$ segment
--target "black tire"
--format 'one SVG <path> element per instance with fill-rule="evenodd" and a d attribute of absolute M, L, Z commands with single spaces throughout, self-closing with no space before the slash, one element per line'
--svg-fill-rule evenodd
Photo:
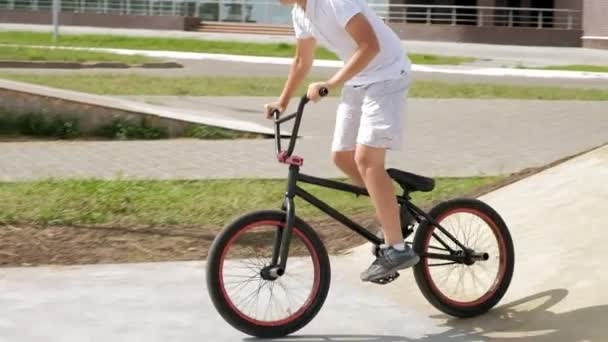
<path fill-rule="evenodd" d="M 229 243 L 243 229 L 262 222 L 280 222 L 284 224 L 287 215 L 281 211 L 257 211 L 243 216 L 226 226 L 215 239 L 210 249 L 207 261 L 206 277 L 209 294 L 216 309 L 225 320 L 236 329 L 253 336 L 263 338 L 274 338 L 286 336 L 302 328 L 314 318 L 321 308 L 328 294 L 331 277 L 329 257 L 323 243 L 311 227 L 303 221 L 296 217 L 294 229 L 294 235 L 306 242 L 306 247 L 311 253 L 311 259 L 315 259 L 315 281 L 310 295 L 297 316 L 287 322 L 280 321 L 273 325 L 255 323 L 256 319 L 249 319 L 237 309 L 228 297 L 227 291 L 223 289 L 223 283 L 220 279 L 220 268 L 223 263 L 223 255 L 225 249 L 230 250 Z M 286 272 L 289 272 L 289 258 Z"/>
<path fill-rule="evenodd" d="M 413 268 L 415 279 L 419 288 L 426 299 L 437 309 L 449 315 L 464 318 L 478 316 L 492 309 L 502 298 L 506 292 L 511 282 L 514 266 L 514 251 L 512 239 L 505 223 L 498 213 L 488 205 L 478 200 L 470 199 L 455 199 L 438 204 L 428 213 L 434 221 L 438 221 L 454 213 L 474 214 L 486 223 L 492 230 L 493 235 L 496 240 L 499 253 L 498 270 L 490 289 L 485 292 L 477 300 L 463 301 L 451 299 L 443 293 L 435 283 L 431 275 L 431 259 L 422 257 L 420 262 Z M 432 235 L 436 228 L 427 221 L 423 221 L 417 230 L 414 241 L 413 248 L 419 254 L 424 254 L 431 243 Z M 458 264 L 457 267 L 472 267 Z"/>

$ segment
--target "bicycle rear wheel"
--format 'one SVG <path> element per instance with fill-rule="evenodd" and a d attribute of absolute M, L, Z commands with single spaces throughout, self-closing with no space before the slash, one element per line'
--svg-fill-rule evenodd
<path fill-rule="evenodd" d="M 414 241 L 414 248 L 417 253 L 423 256 L 418 264 L 414 268 L 415 279 L 421 291 L 430 303 L 442 312 L 458 317 L 472 317 L 485 313 L 497 304 L 506 292 L 510 284 L 514 267 L 514 251 L 511 236 L 505 223 L 496 211 L 481 201 L 470 199 L 457 199 L 441 203 L 430 211 L 429 215 L 470 251 L 475 251 L 476 259 L 471 258 L 461 262 L 423 257 L 428 253 L 450 256 L 463 256 L 466 252 L 438 228 L 426 221 L 421 224 L 416 233 Z"/>
<path fill-rule="evenodd" d="M 291 241 L 287 266 L 284 274 L 274 279 L 268 273 L 274 247 L 275 235 L 285 227 L 285 213 L 280 211 L 261 211 L 245 215 L 229 225 L 217 236 L 211 247 L 207 263 L 207 283 L 210 296 L 216 308 L 225 320 L 235 328 L 247 334 L 258 337 L 268 338 L 284 336 L 299 330 L 312 320 L 322 306 L 328 293 L 330 281 L 330 268 L 328 255 L 319 237 L 305 222 L 296 218 Z"/>

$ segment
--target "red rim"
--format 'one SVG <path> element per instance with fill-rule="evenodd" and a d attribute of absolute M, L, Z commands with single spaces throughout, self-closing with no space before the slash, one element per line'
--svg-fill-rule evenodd
<path fill-rule="evenodd" d="M 219 280 L 219 285 L 223 296 L 233 312 L 243 319 L 253 324 L 264 326 L 279 326 L 288 324 L 300 318 L 312 305 L 320 289 L 320 263 L 318 255 L 310 240 L 296 227 L 293 228 L 293 233 L 297 235 L 303 241 L 311 255 L 314 266 L 314 275 L 313 288 L 310 294 L 300 309 L 286 318 L 276 321 L 263 321 L 252 318 L 241 311 L 234 303 L 228 294 L 224 285 L 223 268 L 226 255 L 234 241 L 246 232 L 257 226 L 269 225 L 284 228 L 285 222 L 270 220 L 256 222 L 249 225 L 242 229 L 230 239 L 223 249 L 220 259 Z"/>
<path fill-rule="evenodd" d="M 475 300 L 466 302 L 455 300 L 445 295 L 438 287 L 430 273 L 429 259 L 425 257 L 423 263 L 425 276 L 429 281 L 432 291 L 438 295 L 442 300 L 452 306 L 469 307 L 476 306 L 486 301 L 493 296 L 498 291 L 506 273 L 506 252 L 507 250 L 505 242 L 496 223 L 484 213 L 476 209 L 464 208 L 456 208 L 439 217 L 436 221 L 439 225 L 447 217 L 456 213 L 466 213 L 474 215 L 482 219 L 492 230 L 494 236 L 498 242 L 500 254 L 499 259 L 499 268 L 497 276 L 489 290 L 482 296 Z M 428 250 L 429 243 L 436 228 L 432 228 L 425 238 L 425 242 L 424 247 Z"/>

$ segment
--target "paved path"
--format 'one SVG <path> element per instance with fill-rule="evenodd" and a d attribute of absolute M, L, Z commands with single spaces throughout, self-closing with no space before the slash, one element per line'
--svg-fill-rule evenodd
<path fill-rule="evenodd" d="M 504 66 L 515 67 L 521 64 L 531 67 L 570 64 L 590 64 L 605 65 L 608 60 L 608 51 L 597 49 L 550 47 L 500 45 L 464 43 L 416 41 L 405 40 L 404 44 L 411 53 L 421 53 L 458 56 L 469 56 L 482 59 L 481 64 L 488 66 Z M 209 40 L 228 40 L 250 42 L 293 42 L 294 38 L 290 37 L 238 34 L 226 34 L 194 32 L 104 28 L 88 27 L 62 26 L 60 32 L 67 33 L 82 34 L 86 33 L 157 37 L 189 38 Z M 51 32 L 53 26 L 45 25 L 0 24 L 0 30 L 19 30 Z"/>
<path fill-rule="evenodd" d="M 498 307 L 482 317 L 465 320 L 452 319 L 437 312 L 425 301 L 416 286 L 409 271 L 393 284 L 382 287 L 358 282 L 358 272 L 372 259 L 366 246 L 358 247 L 349 255 L 332 258 L 332 284 L 328 299 L 317 317 L 306 327 L 297 333 L 296 341 L 405 342 L 464 342 L 479 341 L 548 342 L 603 341 L 608 334 L 608 326 L 603 318 L 608 316 L 608 294 L 605 289 L 608 278 L 604 263 L 608 255 L 608 250 L 600 247 L 608 242 L 608 230 L 603 228 L 608 217 L 604 204 L 608 201 L 608 178 L 608 146 L 482 197 L 498 210 L 509 225 L 515 246 L 516 264 L 512 284 Z M 113 341 L 252 341 L 223 322 L 212 306 L 205 289 L 204 263 L 200 262 L 62 267 L 14 268 L 0 269 L 0 341 L 46 341 L 50 342 Z"/>
<path fill-rule="evenodd" d="M 391 153 L 389 159 L 391 166 L 433 176 L 463 176 L 511 173 L 530 167 L 540 166 L 608 142 L 608 119 L 605 102 L 478 100 L 431 100 L 411 99 L 406 124 L 406 144 L 403 151 Z M 0 181 L 25 180 L 52 177 L 67 178 L 96 177 L 107 178 L 122 177 L 163 179 L 180 178 L 209 178 L 286 177 L 286 169 L 273 159 L 273 140 L 219 141 L 205 141 L 182 139 L 171 141 L 87 142 L 30 142 L 0 143 Z M 307 109 L 296 153 L 306 158 L 304 170 L 309 173 L 324 176 L 339 176 L 340 172 L 331 164 L 329 150 L 337 98 L 329 98 Z M 185 108 L 203 108 L 225 116 L 269 126 L 269 122 L 262 119 L 258 111 L 269 98 L 232 98 L 154 97 L 146 99 L 153 103 Z"/>

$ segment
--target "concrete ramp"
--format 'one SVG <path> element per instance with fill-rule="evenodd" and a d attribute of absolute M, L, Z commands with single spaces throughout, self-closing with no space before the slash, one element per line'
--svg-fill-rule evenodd
<path fill-rule="evenodd" d="M 274 135 L 274 130 L 259 124 L 229 117 L 200 108 L 186 110 L 160 104 L 154 105 L 143 103 L 122 98 L 111 97 L 49 87 L 27 83 L 0 79 L 0 108 L 17 113 L 44 113 L 50 115 L 61 115 L 68 114 L 78 117 L 80 124 L 86 130 L 94 130 L 100 123 L 109 122 L 118 117 L 128 119 L 145 118 L 154 123 L 158 122 L 168 129 L 170 135 L 176 135 L 176 132 L 183 132 L 189 124 L 200 124 L 241 131 L 270 135 Z"/>
<path fill-rule="evenodd" d="M 593 151 L 482 197 L 487 202 L 497 209 L 509 226 L 514 242 L 516 257 L 514 277 L 509 290 L 497 308 L 484 316 L 470 320 L 452 319 L 435 311 L 420 294 L 411 275 L 390 285 L 389 296 L 385 298 L 411 308 L 426 318 L 434 318 L 432 326 L 427 329 L 426 337 L 415 341 L 608 341 L 608 293 L 605 289 L 608 282 L 608 268 L 605 264 L 608 260 L 608 231 L 605 226 L 608 219 L 608 145 Z M 363 246 L 354 251 L 351 263 L 359 265 L 369 261 L 369 251 Z M 411 327 L 400 327 L 397 331 L 409 331 Z M 443 329 L 442 333 L 431 333 L 435 329 Z M 410 341 L 405 338 L 385 341 Z M 408 333 L 396 336 L 411 337 Z"/>
<path fill-rule="evenodd" d="M 405 272 L 399 280 L 385 287 L 358 282 L 358 274 L 372 259 L 365 246 L 356 249 L 349 255 L 332 258 L 333 280 L 328 300 L 318 316 L 292 340 L 299 341 L 359 341 L 363 342 L 440 341 L 606 341 L 608 334 L 608 295 L 605 289 L 608 282 L 608 269 L 604 263 L 608 261 L 608 232 L 605 228 L 608 217 L 608 150 L 606 146 L 482 197 L 501 213 L 511 229 L 516 251 L 516 269 L 511 287 L 498 307 L 482 317 L 467 320 L 453 319 L 437 312 L 423 298 L 416 286 L 410 272 Z M 7 269 L 0 270 L 0 341 L 239 341 L 247 338 L 223 322 L 212 306 L 205 289 L 204 263 L 198 262 Z"/>

